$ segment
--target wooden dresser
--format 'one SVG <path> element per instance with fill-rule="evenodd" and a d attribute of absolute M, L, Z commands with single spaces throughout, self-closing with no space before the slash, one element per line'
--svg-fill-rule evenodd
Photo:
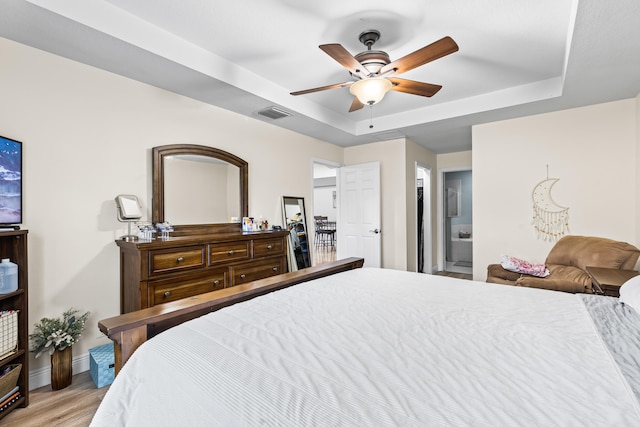
<path fill-rule="evenodd" d="M 272 276 L 286 272 L 287 237 L 288 231 L 266 231 L 249 233 L 234 232 L 215 234 L 172 237 L 167 240 L 156 239 L 151 241 L 126 242 L 122 240 L 115 241 L 120 248 L 121 314 L 192 296 L 225 288 Z"/>

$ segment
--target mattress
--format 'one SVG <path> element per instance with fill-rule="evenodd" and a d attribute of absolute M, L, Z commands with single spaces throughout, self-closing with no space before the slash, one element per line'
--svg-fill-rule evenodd
<path fill-rule="evenodd" d="M 599 331 L 607 325 L 589 314 L 608 310 L 573 294 L 492 284 L 392 270 L 368 268 L 357 269 L 291 287 L 202 316 L 159 334 L 136 350 L 109 389 L 92 422 L 92 426 L 494 426 L 640 426 L 640 407 L 629 380 Z M 630 343 L 613 338 L 622 347 L 631 372 L 639 350 Z M 616 307 L 617 300 L 599 297 Z"/>

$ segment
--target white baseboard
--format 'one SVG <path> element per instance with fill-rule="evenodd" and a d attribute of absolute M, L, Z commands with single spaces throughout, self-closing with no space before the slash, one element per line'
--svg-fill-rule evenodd
<path fill-rule="evenodd" d="M 45 367 L 34 370 L 30 370 L 29 375 L 29 389 L 32 390 L 51 384 L 51 370 L 50 365 Z M 73 375 L 81 373 L 89 370 L 90 365 L 88 352 L 86 354 L 73 358 L 72 365 Z M 44 355 L 41 357 L 48 357 Z"/>

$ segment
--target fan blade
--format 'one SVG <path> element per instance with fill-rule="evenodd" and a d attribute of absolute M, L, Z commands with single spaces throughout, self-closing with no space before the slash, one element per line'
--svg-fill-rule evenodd
<path fill-rule="evenodd" d="M 350 82 L 346 82 L 337 84 L 329 85 L 315 88 L 304 90 L 289 93 L 292 95 L 300 95 L 317 92 L 327 90 L 338 88 L 347 87 L 352 85 L 356 82 L 351 81 Z"/>
<path fill-rule="evenodd" d="M 442 87 L 441 85 L 438 85 L 409 80 L 397 78 L 388 78 L 393 84 L 390 90 L 401 92 L 417 95 L 421 96 L 430 97 L 436 94 Z"/>
<path fill-rule="evenodd" d="M 349 110 L 349 112 L 351 112 L 359 110 L 363 108 L 364 106 L 364 104 L 356 97 L 354 97 L 354 99 Z"/>
<path fill-rule="evenodd" d="M 318 47 L 330 56 L 339 63 L 345 68 L 353 74 L 359 75 L 362 77 L 366 77 L 366 71 L 363 71 L 363 67 L 361 63 L 354 58 L 342 45 L 338 44 L 325 44 Z"/>
<path fill-rule="evenodd" d="M 447 36 L 431 44 L 409 54 L 386 65 L 381 68 L 378 74 L 382 75 L 387 72 L 395 70 L 391 75 L 400 74 L 455 52 L 460 48 L 451 37 Z"/>

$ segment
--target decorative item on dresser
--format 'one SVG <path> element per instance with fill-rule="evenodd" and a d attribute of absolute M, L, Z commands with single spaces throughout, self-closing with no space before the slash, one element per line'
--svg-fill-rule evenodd
<path fill-rule="evenodd" d="M 29 404 L 28 333 L 28 293 L 27 230 L 0 232 L 0 258 L 10 258 L 18 267 L 18 285 L 17 290 L 0 295 L 0 358 L 0 419 L 4 418 L 11 411 L 19 407 L 25 407 Z M 14 402 L 5 406 L 4 402 L 9 400 Z"/>

